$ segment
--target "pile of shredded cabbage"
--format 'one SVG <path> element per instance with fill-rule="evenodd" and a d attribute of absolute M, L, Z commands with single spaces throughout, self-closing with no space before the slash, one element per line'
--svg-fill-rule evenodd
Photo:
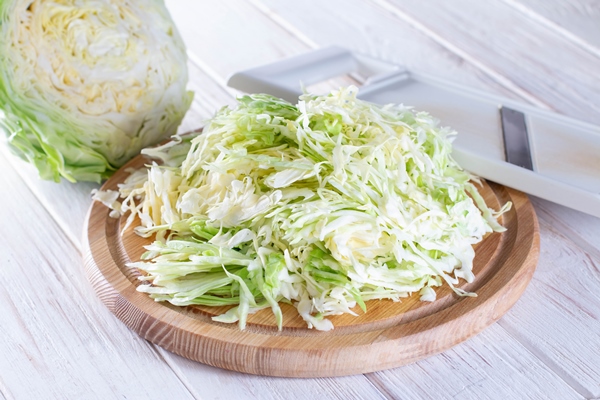
<path fill-rule="evenodd" d="M 460 278 L 472 282 L 473 247 L 487 232 L 503 230 L 495 218 L 510 207 L 510 203 L 497 213 L 489 209 L 471 181 L 477 179 L 461 169 L 451 157 L 451 139 L 455 132 L 438 126 L 430 115 L 397 105 L 378 106 L 358 99 L 356 87 L 347 87 L 325 96 L 303 95 L 296 106 L 266 95 L 243 95 L 235 108 L 224 108 L 217 113 L 200 135 L 186 140 L 179 138 L 161 147 L 143 151 L 163 162 L 133 173 L 120 188 L 120 192 L 96 193 L 96 198 L 111 206 L 116 214 L 129 212 L 128 225 L 139 219 L 135 232 L 145 237 L 157 236 L 140 261 L 129 266 L 144 271 L 139 289 L 157 300 L 179 305 L 236 306 L 213 320 L 234 323 L 244 330 L 248 314 L 270 307 L 280 329 L 283 323 L 280 302 L 293 304 L 310 329 L 329 330 L 334 326 L 326 317 L 346 313 L 355 315 L 355 305 L 366 312 L 365 301 L 373 299 L 395 300 L 419 291 L 422 301 L 435 301 L 434 287 L 447 283 L 460 295 L 473 295 L 456 287 Z"/>

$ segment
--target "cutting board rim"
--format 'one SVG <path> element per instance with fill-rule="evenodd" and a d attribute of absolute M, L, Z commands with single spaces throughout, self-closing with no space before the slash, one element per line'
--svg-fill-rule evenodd
<path fill-rule="evenodd" d="M 377 328 L 338 329 L 328 332 L 294 330 L 281 332 L 256 327 L 240 332 L 236 325 L 216 323 L 205 317 L 201 320 L 178 306 L 156 302 L 147 295 L 136 290 L 136 286 L 116 264 L 128 262 L 122 242 L 115 242 L 115 225 L 119 221 L 109 217 L 109 208 L 95 201 L 89 209 L 84 230 L 84 262 L 87 276 L 100 300 L 126 325 L 145 339 L 170 351 L 199 362 L 227 369 L 259 375 L 293 377 L 317 377 L 340 376 L 371 372 L 401 366 L 446 350 L 477 334 L 503 316 L 520 297 L 533 275 L 539 256 L 539 228 L 534 209 L 526 195 L 521 192 L 491 182 L 484 185 L 505 200 L 513 201 L 513 207 L 504 218 L 511 226 L 503 235 L 511 238 L 510 252 L 492 256 L 506 260 L 477 290 L 477 298 L 455 298 L 454 302 L 437 312 L 402 323 L 382 324 Z M 126 175 L 123 171 L 129 167 L 143 165 L 145 158 L 138 155 L 103 185 L 102 189 L 113 187 Z"/>

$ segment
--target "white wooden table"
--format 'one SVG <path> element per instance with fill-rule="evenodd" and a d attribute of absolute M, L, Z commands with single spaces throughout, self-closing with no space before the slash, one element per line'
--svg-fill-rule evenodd
<path fill-rule="evenodd" d="M 444 353 L 398 369 L 350 377 L 299 380 L 244 375 L 188 361 L 139 338 L 104 308 L 86 280 L 81 257 L 81 234 L 93 184 L 41 182 L 31 168 L 4 151 L 0 153 L 0 366 L 0 399 L 188 399 L 282 399 L 421 398 L 506 399 L 545 398 L 563 399 L 600 398 L 600 220 L 540 199 L 532 199 L 539 217 L 541 236 L 541 256 L 536 274 L 520 301 L 500 321 L 472 339 Z M 197 94 L 181 131 L 193 130 L 222 105 L 232 102 L 235 92 L 225 86 L 226 78 L 234 72 L 332 43 L 422 71 L 600 125 L 600 2 L 596 0 L 432 0 L 307 0 L 299 1 L 253 0 L 195 1 L 171 0 L 167 3 L 189 49 L 190 86 Z"/>

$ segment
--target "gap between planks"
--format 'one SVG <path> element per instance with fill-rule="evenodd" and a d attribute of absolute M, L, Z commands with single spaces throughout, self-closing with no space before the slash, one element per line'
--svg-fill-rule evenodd
<path fill-rule="evenodd" d="M 501 0 L 506 4 L 533 21 L 555 32 L 582 49 L 600 58 L 600 48 L 599 48 L 566 29 L 553 21 L 541 15 L 525 5 L 515 0 Z"/>
<path fill-rule="evenodd" d="M 380 377 L 379 377 L 375 371 L 371 373 L 364 374 L 370 384 L 378 391 L 388 400 L 393 400 L 397 398 L 388 388 L 382 381 Z M 415 364 L 419 361 L 412 363 Z M 432 356 L 436 357 L 437 355 Z"/>
<path fill-rule="evenodd" d="M 441 46 L 483 72 L 499 84 L 508 90 L 520 96 L 534 105 L 547 110 L 554 109 L 548 104 L 534 95 L 520 87 L 511 80 L 492 68 L 480 61 L 432 30 L 427 27 L 415 18 L 407 14 L 386 0 L 369 0 L 370 3 L 392 14 L 440 45 Z"/>
<path fill-rule="evenodd" d="M 504 326 L 502 319 L 499 319 L 498 324 L 507 334 L 509 336 L 519 343 L 531 354 L 538 359 L 550 369 L 561 380 L 575 391 L 586 399 L 595 399 L 594 395 L 575 379 L 568 374 L 567 375 L 561 367 L 549 357 L 545 356 L 541 350 L 535 346 L 531 345 L 527 339 L 509 329 Z"/>
<path fill-rule="evenodd" d="M 187 52 L 188 60 L 195 66 L 207 75 L 211 80 L 228 93 L 234 98 L 237 93 L 237 91 L 228 86 L 225 78 L 218 74 L 215 70 L 211 68 L 192 52 L 188 50 Z"/>
<path fill-rule="evenodd" d="M 13 169 L 24 183 L 27 188 L 37 200 L 55 223 L 57 224 L 60 229 L 66 236 L 70 242 L 77 250 L 81 255 L 81 242 L 69 228 L 59 217 L 55 215 L 44 200 L 43 197 L 30 182 L 27 178 L 23 168 L 16 164 L 19 162 L 25 162 L 9 152 L 8 149 L 8 143 L 1 143 L 3 144 L 0 156 L 5 158 Z M 65 184 L 62 180 L 59 184 Z"/>
<path fill-rule="evenodd" d="M 596 244 L 590 242 L 588 235 L 583 235 L 573 229 L 572 225 L 565 224 L 562 218 L 558 218 L 554 217 L 545 200 L 533 197 L 530 198 L 539 218 L 549 223 L 550 229 L 554 230 L 559 235 L 563 237 L 565 241 L 569 241 L 573 247 L 577 247 L 582 250 L 585 254 L 594 258 L 600 260 L 600 243 Z"/>
<path fill-rule="evenodd" d="M 192 384 L 188 380 L 185 374 L 173 360 L 176 360 L 176 355 L 164 349 L 159 346 L 152 344 L 153 348 L 156 352 L 159 358 L 170 368 L 181 383 L 187 390 L 194 399 L 201 400 L 202 396 L 196 392 Z"/>
<path fill-rule="evenodd" d="M 1 379 L 0 381 L 0 399 L 5 400 L 13 399 L 14 397 L 10 395 L 3 381 Z"/>
<path fill-rule="evenodd" d="M 270 8 L 259 0 L 248 0 L 249 3 L 253 5 L 256 9 L 270 19 L 284 30 L 312 49 L 317 49 L 319 45 L 298 29 L 297 29 L 284 18 L 271 10 Z"/>

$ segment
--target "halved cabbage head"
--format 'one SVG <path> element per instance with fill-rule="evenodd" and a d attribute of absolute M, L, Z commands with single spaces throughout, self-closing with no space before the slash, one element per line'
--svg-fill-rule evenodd
<path fill-rule="evenodd" d="M 191 103 L 192 93 L 186 91 L 187 71 L 185 46 L 161 0 L 112 1 L 108 0 L 12 0 L 0 1 L 0 128 L 4 130 L 13 152 L 36 165 L 42 178 L 59 181 L 61 176 L 69 180 L 101 181 L 144 148 L 174 134 Z"/>

